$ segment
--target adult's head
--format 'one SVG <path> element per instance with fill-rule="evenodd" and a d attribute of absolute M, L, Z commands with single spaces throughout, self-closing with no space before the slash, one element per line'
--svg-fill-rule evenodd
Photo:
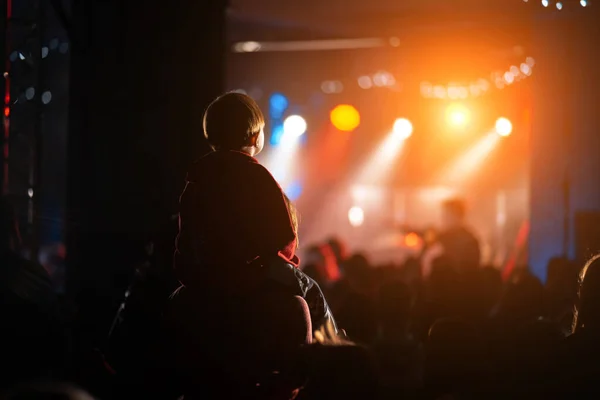
<path fill-rule="evenodd" d="M 265 121 L 264 116 L 257 103 L 247 95 L 235 92 L 228 92 L 215 99 L 208 107 L 204 114 L 203 123 L 204 134 L 211 147 L 216 150 L 232 150 L 241 151 L 253 156 L 257 155 L 264 148 L 264 131 Z"/>
<path fill-rule="evenodd" d="M 466 214 L 466 204 L 464 200 L 458 198 L 454 198 L 445 201 L 442 205 L 442 222 L 445 228 L 453 228 L 462 225 L 464 222 Z"/>
<path fill-rule="evenodd" d="M 439 391 L 438 395 L 446 394 L 448 390 L 454 390 L 471 386 L 480 382 L 484 378 L 486 370 L 485 365 L 484 343 L 480 334 L 474 326 L 464 320 L 453 318 L 437 320 L 431 327 L 425 346 L 425 359 L 424 381 L 426 387 L 435 391 Z"/>
<path fill-rule="evenodd" d="M 14 209 L 6 197 L 0 197 L 0 250 L 5 250 L 10 249 L 15 250 L 20 244 L 20 237 Z"/>
<path fill-rule="evenodd" d="M 583 328 L 599 329 L 600 325 L 600 253 L 590 259 L 583 268 L 580 273 L 579 282 L 578 298 L 575 305 L 573 324 L 573 332 Z"/>

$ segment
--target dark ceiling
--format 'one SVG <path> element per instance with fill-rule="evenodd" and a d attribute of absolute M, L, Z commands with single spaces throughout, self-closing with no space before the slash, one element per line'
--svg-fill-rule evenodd
<path fill-rule="evenodd" d="M 480 27 L 492 31 L 502 30 L 523 31 L 527 26 L 531 12 L 540 7 L 519 0 L 331 0 L 231 0 L 229 11 L 230 31 L 233 40 L 276 40 L 309 39 L 323 37 L 352 37 L 399 36 L 427 31 L 460 30 L 466 27 Z"/>

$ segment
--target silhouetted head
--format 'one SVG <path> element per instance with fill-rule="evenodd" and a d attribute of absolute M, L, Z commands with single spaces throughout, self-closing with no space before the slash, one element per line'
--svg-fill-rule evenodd
<path fill-rule="evenodd" d="M 426 347 L 425 382 L 427 386 L 434 385 L 439 390 L 443 390 L 453 386 L 458 387 L 478 382 L 481 375 L 485 373 L 485 362 L 484 345 L 481 335 L 472 325 L 461 319 L 449 318 L 436 321 L 430 329 Z"/>
<path fill-rule="evenodd" d="M 328 246 L 329 245 L 333 252 L 338 262 L 344 261 L 347 257 L 347 252 L 345 244 L 338 238 L 336 237 L 331 237 L 327 242 Z"/>
<path fill-rule="evenodd" d="M 264 116 L 257 103 L 247 95 L 235 92 L 229 92 L 215 99 L 208 107 L 204 115 L 203 122 L 204 134 L 211 147 L 216 150 L 232 150 L 241 151 L 253 156 L 259 154 L 264 146 L 264 131 L 265 121 Z"/>
<path fill-rule="evenodd" d="M 583 268 L 580 273 L 579 282 L 578 298 L 575 305 L 573 327 L 573 331 L 583 328 L 599 329 L 600 325 L 600 253 L 590 259 Z"/>
<path fill-rule="evenodd" d="M 466 214 L 466 204 L 464 200 L 456 198 L 457 199 L 450 199 L 445 201 L 442 206 L 443 216 L 443 220 L 442 222 L 445 228 L 451 228 L 462 225 L 464 221 Z"/>
<path fill-rule="evenodd" d="M 501 300 L 498 313 L 503 318 L 518 324 L 530 322 L 544 314 L 544 306 L 543 302 L 544 296 L 544 289 L 543 285 L 538 278 L 534 276 L 524 268 L 519 268 L 508 284 Z"/>
<path fill-rule="evenodd" d="M 547 273 L 546 288 L 553 292 L 566 292 L 571 295 L 576 289 L 578 269 L 572 261 L 564 257 L 555 257 L 548 262 Z"/>
<path fill-rule="evenodd" d="M 6 197 L 0 197 L 0 250 L 5 250 L 10 249 L 15 250 L 20 244 L 20 236 L 16 217 L 14 209 Z"/>

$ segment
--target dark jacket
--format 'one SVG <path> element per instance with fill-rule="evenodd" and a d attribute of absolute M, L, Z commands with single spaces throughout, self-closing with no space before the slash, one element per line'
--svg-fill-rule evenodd
<path fill-rule="evenodd" d="M 172 370 L 185 397 L 195 398 L 194 394 L 217 390 L 222 398 L 275 399 L 287 399 L 286 395 L 302 386 L 305 374 L 302 353 L 303 346 L 310 343 L 312 328 L 317 329 L 329 320 L 335 326 L 330 310 L 318 286 L 297 268 L 276 258 L 270 262 L 248 265 L 241 274 L 249 283 L 245 285 L 228 284 L 223 292 L 223 286 L 218 281 L 201 291 L 182 287 L 173 294 L 165 316 L 166 325 L 170 336 L 166 341 L 172 344 Z M 309 308 L 303 317 L 295 307 L 295 298 L 303 298 Z"/>
<path fill-rule="evenodd" d="M 232 151 L 215 151 L 197 161 L 188 173 L 186 187 L 180 199 L 180 230 L 177 240 L 177 248 L 175 256 L 175 267 L 178 278 L 185 286 L 203 285 L 206 279 L 205 271 L 227 265 L 239 265 L 248 264 L 259 257 L 270 258 L 276 256 L 293 265 L 298 266 L 298 260 L 295 254 L 297 243 L 296 235 L 282 190 L 270 173 L 252 157 L 244 153 Z"/>

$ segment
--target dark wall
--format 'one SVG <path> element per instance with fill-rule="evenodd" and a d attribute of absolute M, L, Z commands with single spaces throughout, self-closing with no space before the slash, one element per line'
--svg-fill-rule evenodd
<path fill-rule="evenodd" d="M 600 30 L 598 19 L 600 11 L 594 7 L 580 7 L 572 12 L 550 18 L 537 19 L 534 28 L 536 37 L 534 42 L 536 69 L 532 77 L 534 84 L 534 106 L 532 119 L 531 160 L 531 230 L 529 250 L 531 269 L 537 275 L 545 280 L 547 263 L 553 257 L 563 255 L 575 259 L 575 215 L 582 212 L 600 212 L 600 134 L 600 116 L 598 112 L 598 103 L 600 99 L 600 76 L 597 70 L 600 53 L 597 40 Z"/>
<path fill-rule="evenodd" d="M 178 196 L 184 184 L 185 172 L 191 161 L 207 150 L 200 139 L 201 115 L 207 104 L 223 90 L 225 43 L 225 0 L 152 2 L 75 1 L 71 31 L 72 41 L 69 144 L 68 151 L 67 252 L 68 262 L 68 289 L 72 292 L 91 285 L 98 291 L 109 290 L 120 285 L 119 276 L 124 276 L 143 251 L 143 243 L 160 235 L 169 224 L 170 216 L 177 212 Z"/>

